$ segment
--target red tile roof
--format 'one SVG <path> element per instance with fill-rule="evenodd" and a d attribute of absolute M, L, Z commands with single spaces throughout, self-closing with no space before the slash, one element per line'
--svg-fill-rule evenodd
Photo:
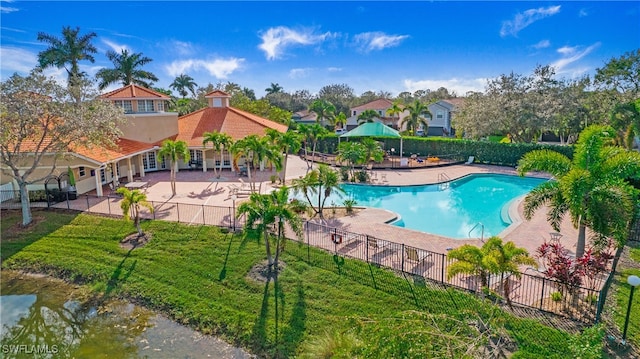
<path fill-rule="evenodd" d="M 101 98 L 114 100 L 129 99 L 165 99 L 169 101 L 170 97 L 166 95 L 138 85 L 133 84 L 117 89 L 107 93 L 100 96 Z"/>
<path fill-rule="evenodd" d="M 283 133 L 287 131 L 288 126 L 274 122 L 253 114 L 230 107 L 213 108 L 209 107 L 183 116 L 178 119 L 179 133 L 175 139 L 184 141 L 190 146 L 202 146 L 203 133 L 215 131 L 225 133 L 231 136 L 235 142 L 249 135 L 255 134 L 260 136 L 266 134 L 266 129 L 271 128 Z"/>
<path fill-rule="evenodd" d="M 211 92 L 206 94 L 205 97 L 205 98 L 212 97 L 231 97 L 231 95 L 227 94 L 227 93 L 220 90 L 215 90 Z"/>
<path fill-rule="evenodd" d="M 442 100 L 449 103 L 455 106 L 456 107 L 460 107 L 464 105 L 466 99 L 464 98 L 452 98 L 450 99 Z"/>
<path fill-rule="evenodd" d="M 385 110 L 391 107 L 392 107 L 393 103 L 391 100 L 381 98 L 364 104 L 362 105 L 351 108 L 351 111 L 378 110 Z"/>
<path fill-rule="evenodd" d="M 70 150 L 82 156 L 100 163 L 102 163 L 121 158 L 147 150 L 151 149 L 160 143 L 146 143 L 122 138 L 117 141 L 115 149 L 99 148 L 89 148 L 82 146 L 77 146 Z"/>

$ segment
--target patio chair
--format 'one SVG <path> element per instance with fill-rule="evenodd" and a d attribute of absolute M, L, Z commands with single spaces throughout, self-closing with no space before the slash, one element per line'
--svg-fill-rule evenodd
<path fill-rule="evenodd" d="M 405 252 L 407 260 L 418 263 L 422 262 L 431 256 L 431 252 L 422 251 L 415 248 L 406 248 Z"/>
<path fill-rule="evenodd" d="M 463 164 L 468 165 L 473 163 L 475 159 L 474 156 L 469 156 L 468 160 Z"/>

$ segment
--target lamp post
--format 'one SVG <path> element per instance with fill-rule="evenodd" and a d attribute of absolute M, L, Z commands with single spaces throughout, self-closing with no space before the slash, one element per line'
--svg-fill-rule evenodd
<path fill-rule="evenodd" d="M 236 229 L 236 210 L 235 208 L 237 196 L 236 194 L 232 194 L 231 197 L 231 198 L 233 205 L 233 209 L 232 213 L 233 219 L 232 218 L 233 224 L 233 230 L 235 233 Z"/>
<path fill-rule="evenodd" d="M 636 287 L 640 285 L 640 277 L 634 275 L 630 275 L 627 280 L 628 283 L 631 287 L 629 301 L 625 321 L 622 339 L 622 344 L 626 346 L 626 338 L 628 326 L 629 319 L 635 287 Z"/>

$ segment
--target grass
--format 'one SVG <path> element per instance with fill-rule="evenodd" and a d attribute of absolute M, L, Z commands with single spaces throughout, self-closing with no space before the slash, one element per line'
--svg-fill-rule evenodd
<path fill-rule="evenodd" d="M 341 260 L 321 251 L 289 242 L 281 259 L 286 265 L 279 277 L 277 297 L 278 316 L 275 320 L 274 285 L 249 279 L 247 275 L 254 265 L 264 260 L 264 244 L 225 233 L 214 227 L 192 226 L 160 221 L 145 221 L 142 227 L 154 237 L 146 246 L 130 251 L 119 248 L 119 241 L 135 230 L 131 222 L 84 214 L 37 211 L 33 215 L 45 218 L 28 231 L 16 235 L 11 228 L 20 221 L 20 212 L 2 211 L 2 270 L 20 270 L 44 273 L 88 286 L 99 296 L 115 296 L 125 298 L 165 313 L 174 319 L 207 333 L 220 335 L 230 342 L 267 357 L 291 357 L 320 346 L 352 346 L 340 349 L 351 357 L 438 357 L 453 350 L 451 343 L 460 343 L 461 354 L 453 357 L 466 357 L 467 342 L 486 336 L 487 340 L 496 335 L 508 337 L 514 344 L 514 358 L 572 358 L 566 343 L 571 335 L 563 331 L 548 327 L 535 320 L 515 317 L 470 295 L 450 289 L 444 290 L 427 282 L 397 275 L 359 261 Z M 471 329 L 469 323 L 490 322 L 493 334 Z M 347 334 L 354 340 L 338 340 L 326 336 Z"/>
<path fill-rule="evenodd" d="M 615 278 L 613 286 L 616 300 L 616 307 L 614 313 L 614 319 L 616 325 L 622 333 L 629 303 L 631 287 L 627 282 L 628 276 L 633 275 L 640 276 L 640 246 L 636 244 L 633 248 L 633 244 L 629 243 L 629 260 L 627 265 L 622 265 L 622 261 L 618 267 L 618 273 Z M 637 346 L 640 346 L 640 287 L 636 287 L 629 317 L 629 322 L 627 332 L 627 340 Z"/>

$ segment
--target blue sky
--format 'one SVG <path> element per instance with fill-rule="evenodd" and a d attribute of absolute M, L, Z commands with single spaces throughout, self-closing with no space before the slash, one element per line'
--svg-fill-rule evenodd
<path fill-rule="evenodd" d="M 81 33 L 94 32 L 98 35 L 94 42 L 99 52 L 94 63 L 84 62 L 82 69 L 92 75 L 101 67 L 112 67 L 104 52 L 126 48 L 154 59 L 145 69 L 159 76 L 156 86 L 166 88 L 178 74 L 185 73 L 193 77 L 199 86 L 229 81 L 254 90 L 259 97 L 272 82 L 280 84 L 288 92 L 304 89 L 316 94 L 324 85 L 344 83 L 352 87 L 357 95 L 363 92 L 384 90 L 396 95 L 400 92 L 445 87 L 461 96 L 470 90 L 483 91 L 487 80 L 507 73 L 530 74 L 537 65 L 553 65 L 560 77 L 571 78 L 592 74 L 609 60 L 640 47 L 640 1 L 606 2 L 547 1 L 543 2 L 497 1 L 399 2 L 383 1 L 301 2 L 195 1 L 191 2 L 141 1 L 41 2 L 0 0 L 1 32 L 0 75 L 3 80 L 15 72 L 25 74 L 37 64 L 37 54 L 47 47 L 36 40 L 38 31 L 61 37 L 62 26 L 80 27 Z M 64 70 L 49 69 L 49 74 L 65 80 Z"/>

